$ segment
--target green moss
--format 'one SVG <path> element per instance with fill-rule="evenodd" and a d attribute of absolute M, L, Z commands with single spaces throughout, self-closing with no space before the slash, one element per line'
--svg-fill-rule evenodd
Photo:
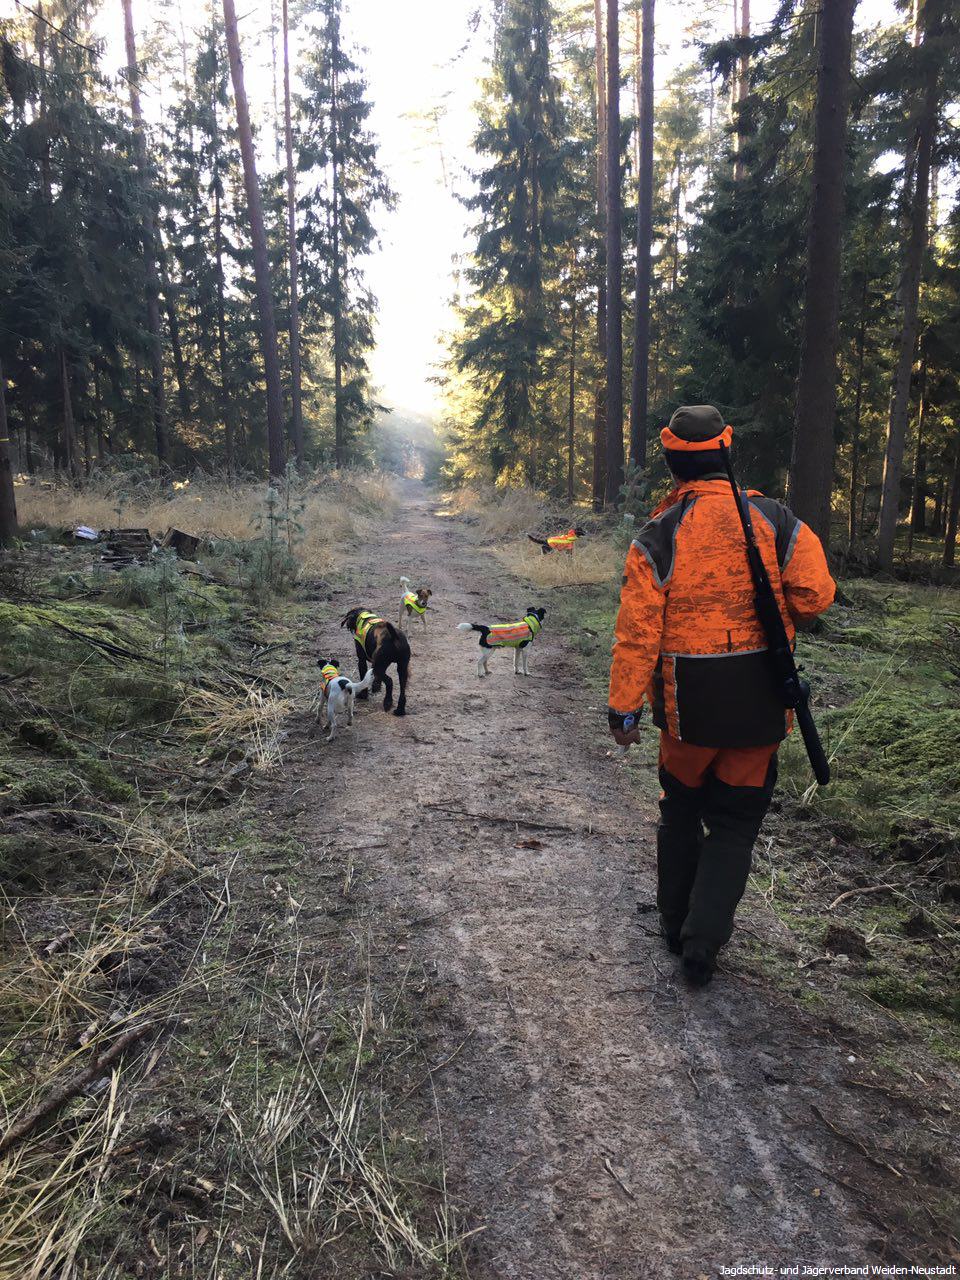
<path fill-rule="evenodd" d="M 911 1010 L 931 1014 L 960 1024 L 960 994 L 937 989 L 933 985 L 922 979 L 912 979 L 899 974 L 888 973 L 869 981 L 866 989 L 871 998 L 886 1008 L 893 1010 Z"/>

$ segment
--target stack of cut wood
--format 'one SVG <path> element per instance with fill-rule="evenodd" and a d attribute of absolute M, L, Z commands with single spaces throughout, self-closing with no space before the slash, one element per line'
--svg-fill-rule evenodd
<path fill-rule="evenodd" d="M 151 534 L 147 528 L 129 528 L 103 531 L 100 540 L 104 545 L 105 549 L 101 558 L 104 563 L 114 568 L 145 561 L 151 554 L 154 544 Z"/>

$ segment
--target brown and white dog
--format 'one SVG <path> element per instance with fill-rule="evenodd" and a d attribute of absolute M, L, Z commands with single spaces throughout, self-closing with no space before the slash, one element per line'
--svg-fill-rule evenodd
<path fill-rule="evenodd" d="M 354 682 L 341 674 L 339 661 L 334 658 L 319 658 L 318 665 L 321 669 L 321 678 L 317 704 L 316 720 L 310 734 L 311 738 L 318 728 L 327 728 L 326 742 L 332 742 L 342 721 L 348 728 L 353 724 L 355 696 L 369 689 L 373 679 L 373 670 L 369 670 L 360 682 Z"/>
<path fill-rule="evenodd" d="M 393 680 L 386 674 L 388 666 L 396 664 L 399 683 L 399 696 L 394 714 L 402 717 L 406 710 L 406 690 L 410 660 L 410 645 L 405 635 L 398 627 L 372 612 L 358 606 L 351 609 L 342 619 L 341 626 L 349 628 L 355 642 L 361 682 L 367 677 L 368 665 L 372 670 L 372 692 L 378 693 L 382 684 L 385 689 L 383 709 L 388 712 L 393 708 Z M 360 700 L 366 700 L 369 692 L 365 689 L 357 695 Z"/>
<path fill-rule="evenodd" d="M 405 618 L 419 618 L 425 631 L 426 625 L 425 615 L 432 592 L 428 587 L 421 587 L 415 591 L 411 587 L 409 578 L 401 575 L 400 582 L 403 589 L 403 593 L 400 604 L 399 625 L 403 631 Z"/>

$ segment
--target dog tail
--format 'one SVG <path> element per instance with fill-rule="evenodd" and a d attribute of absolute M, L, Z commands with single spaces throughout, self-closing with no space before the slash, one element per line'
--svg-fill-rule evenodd
<path fill-rule="evenodd" d="M 465 622 L 457 623 L 457 629 L 463 632 L 480 631 L 483 629 L 476 624 Z"/>
<path fill-rule="evenodd" d="M 370 688 L 372 684 L 374 675 L 372 667 L 369 667 L 366 674 L 362 680 L 358 682 L 352 682 L 344 678 L 339 682 L 341 689 L 348 685 L 351 690 L 355 694 Z"/>
<path fill-rule="evenodd" d="M 410 579 L 405 576 L 400 576 L 400 583 L 405 592 L 410 590 Z"/>

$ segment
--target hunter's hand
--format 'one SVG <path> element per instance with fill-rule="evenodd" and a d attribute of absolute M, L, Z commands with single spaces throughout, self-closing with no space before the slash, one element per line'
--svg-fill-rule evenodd
<path fill-rule="evenodd" d="M 611 728 L 611 733 L 616 743 L 620 746 L 626 748 L 634 744 L 638 744 L 640 740 L 640 733 L 638 728 L 634 728 L 628 732 L 618 728 Z"/>
<path fill-rule="evenodd" d="M 625 750 L 640 741 L 639 730 L 640 718 L 643 710 L 632 713 L 622 714 L 610 708 L 608 715 L 608 726 L 616 743 Z"/>

